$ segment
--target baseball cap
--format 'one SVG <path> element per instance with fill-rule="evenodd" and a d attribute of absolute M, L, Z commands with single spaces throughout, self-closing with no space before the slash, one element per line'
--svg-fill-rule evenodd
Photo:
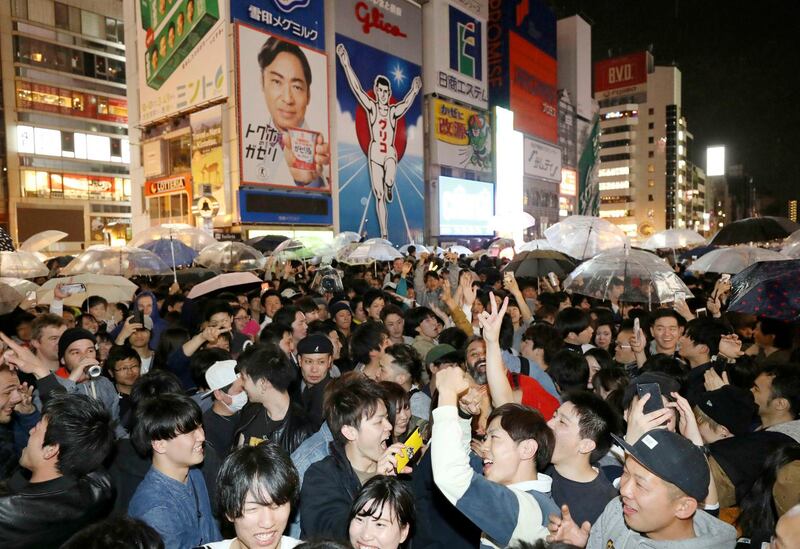
<path fill-rule="evenodd" d="M 425 359 L 425 364 L 427 365 L 436 362 L 446 355 L 457 352 L 455 348 L 448 344 L 438 344 L 430 349 L 430 351 L 426 354 Z"/>
<path fill-rule="evenodd" d="M 628 444 L 624 439 L 614 434 L 611 435 L 617 443 L 624 448 L 626 452 L 644 467 L 663 480 L 676 486 L 689 496 L 694 498 L 698 501 L 703 501 L 708 494 L 708 487 L 710 480 L 710 471 L 703 450 L 679 434 L 663 429 L 655 429 L 646 433 L 633 445 Z"/>
<path fill-rule="evenodd" d="M 94 344 L 96 343 L 96 338 L 92 333 L 85 329 L 75 327 L 77 328 L 71 328 L 64 331 L 58 341 L 58 358 L 61 359 L 64 355 L 69 346 L 73 343 L 84 339 L 89 340 Z"/>
<path fill-rule="evenodd" d="M 296 291 L 295 289 L 290 287 L 283 290 L 280 294 L 283 297 L 287 299 L 291 299 L 295 297 L 296 296 L 300 295 L 300 292 Z"/>
<path fill-rule="evenodd" d="M 230 385 L 240 376 L 236 371 L 237 365 L 237 361 L 233 360 L 225 360 L 223 361 L 217 361 L 209 367 L 205 374 L 206 383 L 209 389 L 201 398 L 205 398 L 213 393 L 214 390 L 221 389 Z"/>
<path fill-rule="evenodd" d="M 329 306 L 329 312 L 332 318 L 339 312 L 342 311 L 347 311 L 352 313 L 351 309 L 347 301 L 338 301 Z"/>
<path fill-rule="evenodd" d="M 733 434 L 739 436 L 750 432 L 752 420 L 757 408 L 751 392 L 730 385 L 726 385 L 716 390 L 703 393 L 697 401 L 697 406 L 710 418 L 717 423 L 725 427 Z"/>
<path fill-rule="evenodd" d="M 333 347 L 329 338 L 322 334 L 311 334 L 300 341 L 297 346 L 297 355 L 314 354 L 333 354 Z"/>

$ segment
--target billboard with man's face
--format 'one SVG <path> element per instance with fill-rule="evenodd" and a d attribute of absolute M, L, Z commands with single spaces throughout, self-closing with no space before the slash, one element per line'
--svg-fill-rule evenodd
<path fill-rule="evenodd" d="M 241 185 L 265 185 L 287 188 L 330 192 L 330 160 L 328 114 L 327 59 L 323 52 L 245 24 L 237 23 L 235 31 L 237 58 L 239 140 L 240 146 Z"/>
<path fill-rule="evenodd" d="M 147 124 L 187 111 L 205 103 L 226 98 L 228 94 L 228 72 L 225 22 L 227 15 L 227 2 L 220 0 L 139 0 L 136 4 L 137 30 L 137 53 L 139 61 L 139 76 L 140 124 Z"/>

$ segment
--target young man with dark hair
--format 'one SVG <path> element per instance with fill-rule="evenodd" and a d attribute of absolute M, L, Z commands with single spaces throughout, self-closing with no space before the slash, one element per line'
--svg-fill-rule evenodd
<path fill-rule="evenodd" d="M 264 313 L 264 318 L 261 324 L 262 329 L 273 322 L 274 316 L 282 306 L 282 303 L 280 295 L 276 290 L 266 290 L 261 296 L 262 309 Z"/>
<path fill-rule="evenodd" d="M 147 316 L 143 316 L 143 323 L 137 323 L 133 322 L 133 316 L 129 316 L 122 324 L 119 332 L 115 340 L 116 346 L 128 346 L 136 351 L 140 357 L 141 374 L 145 374 L 150 370 L 155 354 L 150 347 L 150 341 L 153 324 L 152 319 Z"/>
<path fill-rule="evenodd" d="M 370 379 L 377 380 L 380 368 L 380 361 L 386 349 L 390 344 L 388 333 L 382 323 L 368 321 L 358 326 L 354 331 L 350 339 L 350 357 L 356 363 L 355 370 L 362 373 Z"/>
<path fill-rule="evenodd" d="M 583 351 L 582 346 L 590 344 L 593 332 L 590 322 L 590 318 L 588 314 L 581 309 L 574 307 L 569 307 L 560 310 L 556 317 L 555 328 L 558 331 L 564 342 L 564 348 L 582 355 Z"/>
<path fill-rule="evenodd" d="M 349 303 L 346 301 L 337 301 L 329 305 L 329 311 L 330 315 L 337 327 L 346 337 L 350 337 L 351 333 L 353 317 Z"/>
<path fill-rule="evenodd" d="M 650 316 L 650 331 L 653 338 L 653 342 L 651 348 L 652 354 L 660 354 L 675 355 L 679 340 L 683 333 L 683 328 L 685 325 L 685 319 L 672 309 L 659 309 Z"/>
<path fill-rule="evenodd" d="M 313 426 L 315 433 L 323 423 L 323 399 L 325 390 L 332 379 L 330 373 L 333 363 L 333 345 L 329 338 L 322 334 L 312 334 L 303 339 L 298 346 L 298 353 L 302 380 L 300 386 L 300 394 L 295 396 L 295 401 L 301 404 Z"/>
<path fill-rule="evenodd" d="M 413 344 L 414 337 L 404 335 L 405 318 L 405 314 L 401 308 L 393 304 L 387 304 L 381 309 L 380 319 L 387 328 L 392 344 Z"/>
<path fill-rule="evenodd" d="M 229 303 L 221 299 L 208 301 L 204 309 L 204 320 L 208 327 L 216 328 L 222 332 L 231 334 L 230 352 L 235 357 L 244 350 L 246 344 L 249 340 L 245 335 L 234 330 L 233 323 L 233 309 Z"/>
<path fill-rule="evenodd" d="M 347 520 L 350 507 L 362 485 L 371 478 L 379 474 L 394 474 L 395 455 L 403 449 L 402 443 L 387 447 L 386 442 L 392 432 L 392 426 L 388 419 L 388 409 L 380 385 L 366 378 L 357 376 L 347 376 L 332 383 L 327 403 L 328 414 L 327 423 L 335 440 L 330 446 L 331 454 L 310 466 L 305 473 L 301 491 L 300 514 L 303 538 L 318 537 L 328 537 L 345 538 L 347 533 Z"/>
<path fill-rule="evenodd" d="M 290 549 L 298 544 L 299 540 L 282 535 L 288 523 L 292 506 L 296 503 L 299 493 L 299 481 L 297 471 L 285 451 L 274 443 L 266 442 L 256 447 L 245 446 L 236 450 L 225 459 L 218 476 L 218 488 L 215 500 L 218 515 L 231 523 L 236 535 L 235 539 L 207 545 L 211 549 L 247 548 Z"/>
<path fill-rule="evenodd" d="M 16 371 L 11 369 L 4 361 L 0 360 L 0 481 L 7 479 L 17 469 L 19 457 L 18 441 L 26 436 L 27 432 L 38 422 L 40 415 L 31 402 L 24 402 L 31 399 L 24 394 L 25 388 L 21 385 Z"/>
<path fill-rule="evenodd" d="M 552 466 L 545 471 L 553 478 L 552 492 L 554 501 L 559 505 L 568 505 L 572 515 L 578 524 L 585 522 L 594 523 L 603 511 L 610 500 L 617 496 L 617 491 L 602 472 L 591 465 L 605 455 L 611 447 L 611 435 L 619 422 L 609 404 L 595 394 L 584 391 L 568 394 L 548 424 L 555 434 L 555 444 L 551 460 Z"/>
<path fill-rule="evenodd" d="M 131 407 L 130 395 L 134 384 L 139 378 L 141 374 L 141 359 L 139 354 L 132 348 L 128 346 L 121 346 L 115 345 L 110 350 L 104 365 L 106 371 L 113 381 L 119 397 L 119 416 L 123 424 L 127 425 L 127 420 Z"/>
<path fill-rule="evenodd" d="M 486 440 L 483 445 L 483 475 L 478 474 L 470 467 L 468 455 L 470 434 L 469 423 L 459 419 L 458 408 L 459 396 L 469 390 L 469 383 L 461 369 L 450 368 L 437 373 L 439 404 L 433 415 L 433 431 L 431 445 L 433 476 L 437 487 L 468 519 L 483 531 L 481 547 L 505 547 L 546 538 L 547 516 L 558 513 L 558 508 L 551 496 L 551 478 L 541 473 L 550 461 L 554 443 L 553 433 L 537 411 L 520 404 L 505 404 L 494 410 L 489 417 Z"/>
<path fill-rule="evenodd" d="M 274 345 L 278 346 L 287 356 L 290 360 L 294 360 L 294 356 L 296 348 L 292 336 L 292 331 L 291 327 L 285 325 L 272 322 L 262 329 L 259 341 L 261 344 Z"/>
<path fill-rule="evenodd" d="M 420 356 L 426 356 L 429 351 L 438 343 L 437 339 L 440 332 L 441 328 L 434 312 L 427 307 L 416 307 L 407 312 L 405 318 L 405 333 L 414 338 L 413 346 Z"/>
<path fill-rule="evenodd" d="M 128 513 L 131 517 L 140 519 L 158 531 L 167 547 L 193 547 L 222 539 L 220 532 L 212 514 L 209 496 L 203 474 L 195 467 L 203 462 L 205 436 L 202 425 L 202 417 L 200 407 L 188 396 L 176 394 L 163 394 L 139 403 L 136 411 L 137 417 L 132 436 L 133 445 L 141 455 L 152 455 L 152 466 L 138 487 L 129 505 Z"/>
<path fill-rule="evenodd" d="M 98 471 L 110 451 L 114 436 L 109 413 L 100 402 L 85 395 L 53 395 L 44 406 L 41 419 L 31 431 L 29 439 L 20 459 L 20 465 L 30 472 L 30 480 L 18 472 L 0 490 L 0 538 L 4 547 L 58 547 L 83 527 L 103 518 L 111 507 L 114 493 L 108 474 Z"/>
<path fill-rule="evenodd" d="M 589 549 L 624 548 L 631 547 L 720 548 L 735 547 L 736 533 L 734 528 L 711 516 L 699 507 L 708 494 L 710 477 L 709 467 L 702 449 L 680 435 L 664 429 L 655 429 L 645 433 L 632 445 L 614 435 L 615 441 L 624 448 L 626 454 L 620 486 L 620 497 L 610 501 L 602 514 L 592 526 L 588 522 L 578 525 L 566 504 L 562 507 L 562 517 L 552 517 L 548 526 L 553 541 L 561 541 Z"/>
<path fill-rule="evenodd" d="M 423 370 L 422 361 L 413 347 L 398 343 L 387 348 L 380 362 L 379 381 L 387 381 L 394 382 L 402 386 L 404 390 L 410 394 L 410 407 L 412 415 L 425 420 L 429 420 L 431 398 L 421 390 Z"/>
<path fill-rule="evenodd" d="M 687 376 L 685 396 L 690 403 L 696 404 L 701 393 L 705 391 L 704 382 L 705 373 L 716 365 L 721 368 L 726 368 L 728 359 L 720 348 L 723 344 L 725 349 L 730 348 L 722 342 L 734 343 L 732 338 L 723 338 L 732 331 L 717 320 L 710 318 L 696 318 L 687 323 L 685 331 L 679 339 L 678 355 L 689 364 L 690 370 Z M 735 354 L 740 354 L 736 348 Z M 735 356 L 730 359 L 735 360 Z"/>
<path fill-rule="evenodd" d="M 250 405 L 242 411 L 240 423 L 234 436 L 236 446 L 248 445 L 255 446 L 266 440 L 275 442 L 289 453 L 295 450 L 315 429 L 300 405 L 292 402 L 289 393 L 290 385 L 296 381 L 297 372 L 284 353 L 277 347 L 260 344 L 247 349 L 238 359 L 238 365 Z"/>
<path fill-rule="evenodd" d="M 280 309 L 273 318 L 273 322 L 282 325 L 290 327 L 292 331 L 292 336 L 295 347 L 307 334 L 307 323 L 305 315 L 300 309 L 293 305 L 288 305 Z"/>
<path fill-rule="evenodd" d="M 547 372 L 556 384 L 560 394 L 576 391 L 587 390 L 588 383 L 590 378 L 590 371 L 588 363 L 586 359 L 583 355 L 571 350 L 564 349 L 555 354 L 551 361 Z"/>

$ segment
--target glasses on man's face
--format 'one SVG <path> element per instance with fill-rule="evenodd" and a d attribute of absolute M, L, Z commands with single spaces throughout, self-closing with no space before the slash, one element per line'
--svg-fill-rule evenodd
<path fill-rule="evenodd" d="M 249 315 L 245 315 L 243 316 L 238 316 L 234 317 L 234 320 L 239 321 L 245 321 L 250 320 L 251 317 Z"/>
<path fill-rule="evenodd" d="M 139 371 L 140 369 L 140 365 L 136 365 L 132 366 L 127 366 L 113 369 L 115 373 L 130 373 L 134 371 Z"/>

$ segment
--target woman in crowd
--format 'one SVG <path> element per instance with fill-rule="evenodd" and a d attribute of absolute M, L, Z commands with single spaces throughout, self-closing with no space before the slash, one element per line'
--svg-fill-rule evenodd
<path fill-rule="evenodd" d="M 349 516 L 349 535 L 351 546 L 358 548 L 368 547 L 376 549 L 396 549 L 402 546 L 408 537 L 414 522 L 414 498 L 411 492 L 403 482 L 394 477 L 377 476 L 365 483 L 353 502 Z"/>

